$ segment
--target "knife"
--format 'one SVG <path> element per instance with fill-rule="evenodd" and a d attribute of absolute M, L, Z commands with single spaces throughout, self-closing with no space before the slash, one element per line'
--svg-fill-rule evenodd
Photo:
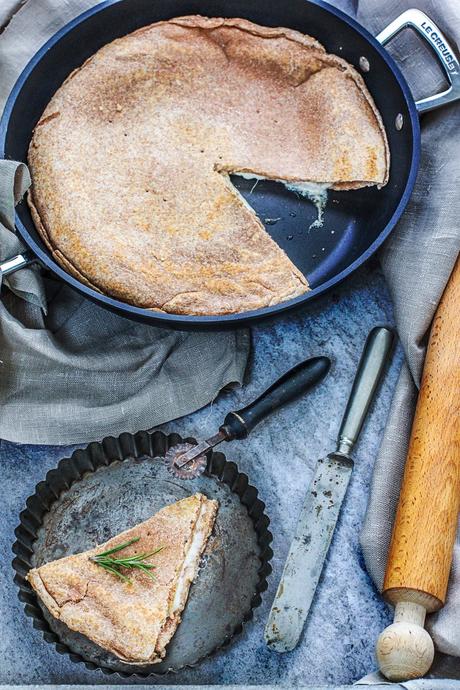
<path fill-rule="evenodd" d="M 303 506 L 292 543 L 265 630 L 265 641 L 271 649 L 281 653 L 291 651 L 297 645 L 307 618 L 353 469 L 353 461 L 350 456 L 360 432 L 369 407 L 392 349 L 395 337 L 394 331 L 387 327 L 376 327 L 369 333 L 361 358 L 338 435 L 336 451 L 319 460 Z"/>

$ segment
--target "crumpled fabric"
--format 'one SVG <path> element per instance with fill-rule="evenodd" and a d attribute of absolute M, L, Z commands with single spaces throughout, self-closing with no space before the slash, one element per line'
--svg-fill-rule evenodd
<path fill-rule="evenodd" d="M 0 262 L 23 252 L 23 245 L 15 233 L 14 222 L 15 205 L 22 199 L 31 182 L 29 172 L 26 166 L 22 163 L 4 160 L 0 162 L 0 233 L 1 237 L 0 252 Z M 28 268 L 5 277 L 4 282 L 15 295 L 46 311 L 46 300 L 43 285 L 35 269 Z M 2 277 L 0 273 L 0 286 L 2 282 Z"/>
<path fill-rule="evenodd" d="M 394 689 L 415 690 L 460 690 L 460 681 L 451 679 L 431 679 L 429 678 L 413 680 L 399 683 L 392 683 L 388 681 L 379 673 L 375 673 L 367 676 L 354 684 L 356 686 L 370 685 L 379 690 L 388 687 L 393 687 Z"/>
<path fill-rule="evenodd" d="M 395 392 L 383 440 L 375 466 L 367 512 L 361 536 L 361 543 L 367 568 L 376 585 L 382 588 L 390 539 L 400 488 L 431 321 L 460 251 L 460 101 L 424 115 L 421 120 L 422 138 L 420 169 L 411 201 L 380 256 L 394 307 L 396 326 L 406 357 Z M 415 6 L 431 17 L 446 34 L 457 53 L 460 43 L 460 3 L 456 0 L 387 0 L 384 4 L 379 0 L 358 0 L 357 19 L 375 35 L 405 10 Z M 402 69 L 416 98 L 421 98 L 446 88 L 445 80 L 433 54 L 412 31 L 407 30 L 387 46 Z M 460 537 L 457 537 L 446 605 L 437 613 L 428 616 L 426 625 L 439 651 L 460 657 Z"/>

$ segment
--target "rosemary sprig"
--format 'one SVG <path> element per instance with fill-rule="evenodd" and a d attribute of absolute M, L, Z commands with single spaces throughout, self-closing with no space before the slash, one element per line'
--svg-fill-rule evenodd
<path fill-rule="evenodd" d="M 155 565 L 144 561 L 161 551 L 164 547 L 160 547 L 152 551 L 122 558 L 113 557 L 114 554 L 139 541 L 140 537 L 135 537 L 130 540 L 97 555 L 90 557 L 91 561 L 102 567 L 108 572 L 131 584 L 131 581 L 120 569 L 138 569 L 147 574 L 151 579 L 156 580 L 155 575 L 151 572 Z"/>

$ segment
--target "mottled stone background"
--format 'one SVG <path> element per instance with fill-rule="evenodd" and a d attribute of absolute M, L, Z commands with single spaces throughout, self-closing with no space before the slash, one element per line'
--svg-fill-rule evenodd
<path fill-rule="evenodd" d="M 377 324 L 392 323 L 392 308 L 377 261 L 373 260 L 343 285 L 311 305 L 307 311 L 253 329 L 253 350 L 246 387 L 221 396 L 214 404 L 193 415 L 167 425 L 164 430 L 205 437 L 216 430 L 228 410 L 240 407 L 271 383 L 274 378 L 304 358 L 323 353 L 335 359 L 333 368 L 325 383 L 308 396 L 262 424 L 248 440 L 227 445 L 224 450 L 258 488 L 272 522 L 274 558 L 269 588 L 253 620 L 229 649 L 195 668 L 158 680 L 162 684 L 226 684 L 335 685 L 351 683 L 375 669 L 373 653 L 376 637 L 390 620 L 390 613 L 367 576 L 359 547 L 359 531 L 364 516 L 373 463 L 376 456 L 401 361 L 401 353 L 398 349 L 371 411 L 355 453 L 356 466 L 342 514 L 301 645 L 291 654 L 280 656 L 268 651 L 263 640 L 263 629 L 316 459 L 334 448 L 335 439 L 364 341 L 370 329 Z M 69 454 L 70 448 L 21 446 L 0 440 L 0 470 L 3 512 L 0 528 L 0 684 L 47 684 L 124 683 L 123 679 L 89 671 L 55 652 L 24 615 L 13 580 L 11 547 L 20 510 L 36 485 L 62 456 Z M 0 0 L 0 26 L 23 4 L 24 0 Z M 340 0 L 333 3 L 351 12 L 352 0 Z M 448 674 L 448 664 L 441 660 L 441 668 Z"/>
<path fill-rule="evenodd" d="M 258 488 L 272 522 L 274 558 L 270 586 L 252 622 L 229 649 L 195 668 L 161 680 L 167 683 L 199 684 L 218 683 L 251 684 L 274 683 L 293 685 L 308 683 L 330 684 L 351 683 L 374 669 L 373 648 L 378 633 L 389 621 L 389 614 L 366 574 L 358 542 L 359 529 L 364 515 L 370 478 L 401 360 L 398 350 L 373 406 L 355 454 L 356 466 L 338 528 L 302 642 L 293 653 L 281 656 L 268 651 L 263 640 L 263 629 L 310 477 L 317 459 L 332 449 L 365 338 L 373 325 L 392 322 L 392 310 L 377 262 L 373 261 L 341 287 L 312 304 L 307 311 L 253 330 L 253 352 L 245 387 L 221 396 L 214 404 L 191 416 L 169 424 L 166 428 L 186 435 L 205 436 L 214 432 L 228 410 L 240 407 L 253 398 L 277 376 L 304 358 L 325 353 L 335 360 L 332 371 L 324 383 L 310 394 L 260 425 L 247 440 L 226 445 L 223 450 L 250 478 Z M 0 446 L 0 465 L 5 509 L 0 531 L 1 560 L 0 683 L 117 683 L 123 680 L 90 671 L 57 654 L 25 616 L 12 580 L 11 547 L 19 513 L 35 486 L 70 448 L 20 446 L 3 441 Z"/>

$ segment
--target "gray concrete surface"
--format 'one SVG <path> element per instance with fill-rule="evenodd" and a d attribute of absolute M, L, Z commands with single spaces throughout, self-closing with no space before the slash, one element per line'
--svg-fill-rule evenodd
<path fill-rule="evenodd" d="M 365 510 L 371 474 L 401 360 L 401 353 L 397 351 L 371 412 L 355 454 L 356 467 L 329 557 L 301 644 L 293 653 L 281 656 L 268 651 L 263 640 L 263 628 L 289 546 L 302 501 L 316 460 L 334 447 L 335 438 L 364 341 L 369 330 L 376 324 L 392 322 L 392 309 L 377 262 L 369 264 L 343 286 L 312 304 L 308 311 L 253 329 L 253 348 L 247 382 L 243 388 L 223 395 L 210 406 L 191 416 L 168 424 L 166 430 L 197 436 L 205 436 L 214 432 L 228 410 L 238 408 L 251 399 L 277 376 L 304 358 L 321 353 L 330 355 L 336 361 L 327 380 L 309 395 L 260 425 L 249 439 L 225 445 L 224 451 L 258 487 L 272 521 L 274 557 L 270 586 L 254 619 L 230 648 L 196 667 L 154 682 L 165 684 L 275 684 L 290 685 L 351 683 L 374 669 L 373 649 L 376 636 L 389 619 L 389 613 L 366 574 L 358 542 L 359 531 Z M 35 683 L 123 683 L 122 679 L 90 671 L 57 654 L 25 616 L 12 580 L 11 549 L 19 513 L 37 483 L 71 449 L 51 447 L 22 446 L 2 441 L 0 445 L 0 466 L 4 512 L 0 527 L 0 607 L 0 683 L 30 684 Z"/>

